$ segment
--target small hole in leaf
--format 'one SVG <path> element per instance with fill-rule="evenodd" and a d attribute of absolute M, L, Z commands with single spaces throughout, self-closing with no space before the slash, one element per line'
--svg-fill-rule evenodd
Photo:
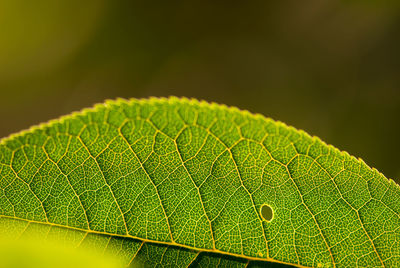
<path fill-rule="evenodd" d="M 272 207 L 266 204 L 263 204 L 260 209 L 260 213 L 263 220 L 270 222 L 273 218 L 273 211 Z"/>

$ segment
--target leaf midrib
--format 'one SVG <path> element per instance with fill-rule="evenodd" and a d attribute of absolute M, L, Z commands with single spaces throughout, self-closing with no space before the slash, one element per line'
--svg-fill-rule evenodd
<path fill-rule="evenodd" d="M 103 235 L 113 237 L 133 239 L 146 243 L 159 244 L 169 246 L 173 246 L 187 249 L 196 251 L 200 253 L 216 253 L 228 256 L 236 257 L 248 260 L 249 261 L 254 261 L 271 262 L 283 264 L 288 265 L 296 265 L 296 267 L 308 267 L 302 265 L 285 262 L 270 258 L 251 257 L 245 255 L 228 252 L 216 249 L 211 249 L 199 248 L 175 242 L 160 241 L 133 236 L 134 235 L 117 234 L 80 228 L 76 227 L 66 226 L 65 225 L 48 222 L 44 222 L 16 217 L 1 215 L 0 214 L 0 218 L 10 219 L 14 220 L 23 221 L 29 223 L 44 225 L 75 231 L 86 233 L 82 240 L 83 241 L 87 234 L 92 234 Z"/>

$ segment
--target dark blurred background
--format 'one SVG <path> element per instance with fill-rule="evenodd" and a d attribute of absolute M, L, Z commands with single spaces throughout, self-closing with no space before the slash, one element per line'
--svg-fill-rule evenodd
<path fill-rule="evenodd" d="M 0 1 L 0 138 L 35 124 L 93 105 L 106 99 L 173 95 L 191 97 L 232 105 L 268 116 L 299 128 L 359 157 L 391 178 L 400 178 L 399 152 L 400 108 L 400 4 L 395 1 L 329 1 L 325 0 L 303 1 L 165 1 L 67 0 L 30 0 Z"/>

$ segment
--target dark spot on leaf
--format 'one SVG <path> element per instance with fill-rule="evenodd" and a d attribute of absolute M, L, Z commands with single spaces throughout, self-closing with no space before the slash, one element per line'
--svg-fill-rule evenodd
<path fill-rule="evenodd" d="M 263 204 L 260 209 L 260 213 L 263 220 L 270 222 L 273 218 L 273 212 L 272 207 L 266 204 Z"/>

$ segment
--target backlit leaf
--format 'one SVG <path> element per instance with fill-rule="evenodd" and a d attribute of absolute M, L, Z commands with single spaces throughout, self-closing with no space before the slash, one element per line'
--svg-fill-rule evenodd
<path fill-rule="evenodd" d="M 216 266 L 259 267 L 273 262 L 302 266 L 328 267 L 379 266 L 400 266 L 400 187 L 360 160 L 325 144 L 317 138 L 262 116 L 215 104 L 184 99 L 154 99 L 111 101 L 3 139 L 0 146 L 0 236 L 16 239 L 26 236 L 37 236 L 45 240 L 52 239 L 76 248 L 90 248 L 98 253 L 116 257 L 124 266 L 186 266 L 203 267 Z"/>

